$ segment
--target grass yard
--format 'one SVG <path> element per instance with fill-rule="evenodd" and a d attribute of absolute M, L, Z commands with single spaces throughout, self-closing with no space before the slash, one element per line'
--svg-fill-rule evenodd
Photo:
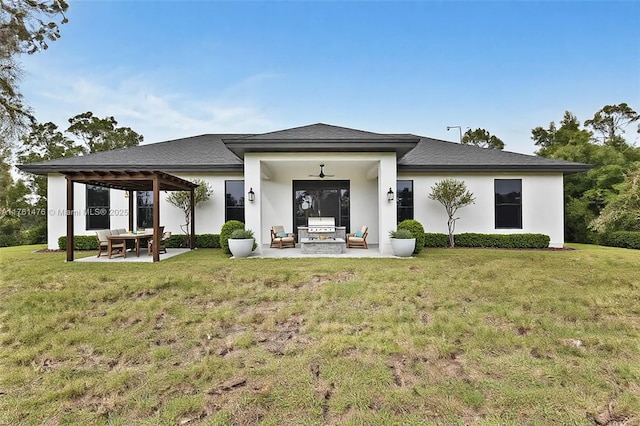
<path fill-rule="evenodd" d="M 426 249 L 416 259 L 258 259 L 230 260 L 218 250 L 201 249 L 155 264 L 131 263 L 64 263 L 65 253 L 32 253 L 36 247 L 0 248 L 0 424 L 221 425 L 375 425 L 468 424 L 479 425 L 568 424 L 640 424 L 640 251 L 579 245 L 575 251 L 523 251 L 467 249 Z"/>

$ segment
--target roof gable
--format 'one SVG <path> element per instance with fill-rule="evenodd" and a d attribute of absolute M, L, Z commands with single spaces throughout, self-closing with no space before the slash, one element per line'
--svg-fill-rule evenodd
<path fill-rule="evenodd" d="M 391 135 L 376 133 L 326 124 L 322 123 L 315 124 L 250 136 L 241 139 L 245 141 L 290 141 L 294 140 L 303 141 L 314 141 L 347 140 L 351 141 L 362 140 L 388 140 Z"/>
<path fill-rule="evenodd" d="M 382 134 L 318 123 L 317 124 L 239 138 L 224 138 L 223 141 L 227 148 L 243 159 L 245 152 L 396 152 L 398 158 L 404 155 L 416 146 L 420 138 L 413 135 L 404 135 Z"/>

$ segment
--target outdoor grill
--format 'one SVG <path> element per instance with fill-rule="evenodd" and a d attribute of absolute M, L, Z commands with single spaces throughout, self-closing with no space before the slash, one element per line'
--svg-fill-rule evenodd
<path fill-rule="evenodd" d="M 336 232 L 335 219 L 334 217 L 308 217 L 308 232 L 310 237 L 323 235 L 328 234 L 332 234 L 329 236 L 334 237 Z"/>

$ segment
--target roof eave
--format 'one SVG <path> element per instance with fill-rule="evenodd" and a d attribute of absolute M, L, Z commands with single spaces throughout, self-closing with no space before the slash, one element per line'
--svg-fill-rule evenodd
<path fill-rule="evenodd" d="M 413 149 L 414 149 L 419 139 L 408 141 L 395 139 L 395 140 L 382 141 L 378 140 L 372 141 L 357 141 L 359 142 L 341 140 L 305 141 L 297 140 L 293 142 L 287 142 L 281 141 L 269 144 L 243 141 L 239 142 L 229 141 L 225 142 L 226 147 L 240 158 L 243 159 L 245 153 L 250 152 L 396 152 L 398 158 L 400 158 Z"/>
<path fill-rule="evenodd" d="M 511 164 L 495 165 L 398 165 L 398 172 L 486 172 L 499 171 L 522 172 L 534 172 L 538 173 L 545 172 L 560 172 L 566 175 L 572 174 L 589 170 L 594 167 L 592 165 L 575 163 L 577 164 L 555 165 L 515 165 Z"/>
<path fill-rule="evenodd" d="M 16 166 L 22 171 L 26 172 L 43 175 L 50 173 L 77 172 L 99 170 L 104 170 L 125 171 L 131 169 L 131 165 L 83 165 L 46 165 L 24 164 Z M 189 172 L 212 171 L 244 171 L 244 164 L 222 165 L 175 165 L 138 165 L 134 167 L 137 170 L 151 171 L 160 170 L 168 172 Z"/>

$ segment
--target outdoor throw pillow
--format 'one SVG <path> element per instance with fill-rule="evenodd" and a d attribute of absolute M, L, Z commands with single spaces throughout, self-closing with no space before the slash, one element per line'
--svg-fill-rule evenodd
<path fill-rule="evenodd" d="M 277 233 L 276 236 L 281 238 L 286 237 L 287 237 L 287 233 L 283 231 L 281 231 Z"/>
<path fill-rule="evenodd" d="M 354 234 L 356 235 L 354 236 L 359 238 L 363 237 L 363 235 L 362 231 L 358 231 Z"/>

